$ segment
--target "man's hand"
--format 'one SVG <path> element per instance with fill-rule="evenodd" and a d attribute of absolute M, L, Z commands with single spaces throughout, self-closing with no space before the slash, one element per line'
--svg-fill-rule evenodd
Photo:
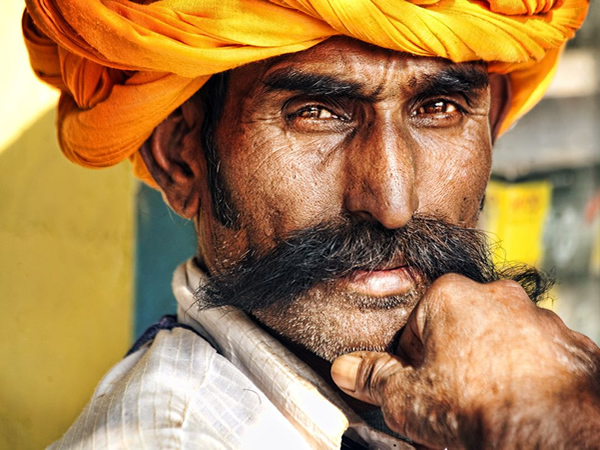
<path fill-rule="evenodd" d="M 343 391 L 361 400 L 381 406 L 386 422 L 390 428 L 427 447 L 478 448 L 600 448 L 600 349 L 588 338 L 571 330 L 552 312 L 535 306 L 516 282 L 501 281 L 483 285 L 457 275 L 444 275 L 434 283 L 412 313 L 400 338 L 396 354 L 359 352 L 339 357 L 332 366 L 332 377 Z"/>

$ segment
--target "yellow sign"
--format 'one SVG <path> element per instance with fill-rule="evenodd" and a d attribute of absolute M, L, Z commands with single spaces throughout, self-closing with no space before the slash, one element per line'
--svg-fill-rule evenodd
<path fill-rule="evenodd" d="M 494 262 L 501 265 L 505 262 L 516 261 L 540 267 L 543 256 L 543 246 L 542 241 L 546 219 L 549 211 L 552 189 L 552 184 L 547 180 L 516 183 L 512 183 L 492 180 L 489 184 L 486 194 L 486 201 L 480 225 L 481 228 L 491 233 L 491 238 L 499 240 L 499 247 L 494 253 Z"/>

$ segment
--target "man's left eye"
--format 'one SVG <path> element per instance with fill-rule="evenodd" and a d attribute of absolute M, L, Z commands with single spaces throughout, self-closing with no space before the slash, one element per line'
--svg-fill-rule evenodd
<path fill-rule="evenodd" d="M 451 102 L 441 100 L 437 100 L 423 105 L 418 108 L 415 114 L 418 115 L 424 115 L 447 114 L 457 112 L 458 110 L 457 106 Z"/>

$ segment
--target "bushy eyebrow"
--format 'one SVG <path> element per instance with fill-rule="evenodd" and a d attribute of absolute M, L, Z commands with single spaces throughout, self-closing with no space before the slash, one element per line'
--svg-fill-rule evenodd
<path fill-rule="evenodd" d="M 376 102 L 379 91 L 369 94 L 365 94 L 365 87 L 362 83 L 342 79 L 329 75 L 303 72 L 290 67 L 275 71 L 267 76 L 263 82 L 268 91 L 286 91 L 297 92 L 307 95 L 344 97 L 372 102 Z M 427 97 L 439 95 L 464 94 L 468 98 L 473 91 L 479 90 L 487 87 L 489 83 L 487 72 L 474 64 L 464 64 L 446 67 L 434 73 L 423 73 L 412 78 L 408 83 L 408 88 L 418 97 Z"/>
<path fill-rule="evenodd" d="M 302 93 L 307 95 L 343 97 L 352 98 L 363 100 L 374 100 L 373 96 L 364 95 L 363 91 L 364 87 L 361 83 L 340 79 L 332 76 L 320 74 L 302 72 L 291 68 L 285 68 L 274 72 L 268 75 L 264 81 L 264 83 L 270 91 L 292 91 Z"/>
<path fill-rule="evenodd" d="M 475 65 L 465 65 L 456 65 L 447 67 L 437 72 L 428 74 L 423 74 L 411 79 L 409 83 L 410 88 L 415 92 L 417 97 L 428 97 L 440 95 L 452 95 L 461 94 L 465 95 L 467 99 L 473 92 L 486 88 L 489 84 L 489 78 L 487 72 L 479 68 Z"/>

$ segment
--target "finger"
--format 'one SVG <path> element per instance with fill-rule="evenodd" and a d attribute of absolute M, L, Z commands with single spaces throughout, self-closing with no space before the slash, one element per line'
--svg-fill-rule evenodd
<path fill-rule="evenodd" d="M 376 405 L 381 405 L 383 393 L 382 384 L 389 377 L 402 371 L 405 365 L 400 358 L 387 353 L 373 352 L 368 352 L 356 352 L 340 356 L 333 363 L 331 369 L 331 375 L 334 381 L 344 392 L 353 397 L 365 402 Z"/>
<path fill-rule="evenodd" d="M 367 352 L 356 352 L 341 356 L 333 362 L 331 373 L 333 380 L 345 393 L 364 402 L 380 406 L 387 426 L 392 430 L 409 438 L 414 442 L 434 448 L 444 447 L 449 443 L 456 443 L 457 430 L 454 424 L 456 420 L 454 415 L 448 414 L 448 402 L 439 401 L 443 397 L 438 391 L 439 387 L 431 384 L 431 378 L 426 376 L 425 384 L 422 379 L 423 373 L 409 365 L 399 357 L 387 353 Z"/>
<path fill-rule="evenodd" d="M 408 319 L 406 324 L 399 337 L 397 346 L 394 353 L 414 367 L 419 367 L 423 362 L 425 355 L 425 349 L 423 340 L 425 324 L 426 320 L 422 304 L 419 304 L 412 312 Z"/>

